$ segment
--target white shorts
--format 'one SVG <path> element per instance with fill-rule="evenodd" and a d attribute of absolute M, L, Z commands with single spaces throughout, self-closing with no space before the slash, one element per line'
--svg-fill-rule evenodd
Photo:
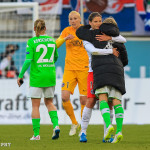
<path fill-rule="evenodd" d="M 117 99 L 121 101 L 122 99 L 122 95 L 120 91 L 111 86 L 105 86 L 99 89 L 96 89 L 95 94 L 98 98 L 99 93 L 100 94 L 104 94 L 104 93 L 108 94 L 108 99 L 109 101 L 113 99 Z"/>
<path fill-rule="evenodd" d="M 32 98 L 42 98 L 44 95 L 44 98 L 53 98 L 54 96 L 55 86 L 51 86 L 53 87 L 41 87 L 43 88 L 35 87 L 30 87 L 29 92 L 29 97 Z"/>

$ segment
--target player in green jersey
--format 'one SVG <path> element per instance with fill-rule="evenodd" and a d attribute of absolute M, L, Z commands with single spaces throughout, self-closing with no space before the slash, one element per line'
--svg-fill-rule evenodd
<path fill-rule="evenodd" d="M 46 35 L 46 30 L 45 21 L 42 19 L 37 19 L 34 23 L 34 30 L 36 34 L 36 36 L 28 40 L 26 50 L 26 59 L 24 63 L 18 79 L 17 82 L 19 86 L 20 87 L 23 81 L 23 78 L 24 74 L 29 67 L 30 65 L 30 95 L 32 102 L 32 121 L 34 134 L 32 138 L 29 140 L 40 140 L 39 132 L 40 128 L 40 114 L 39 110 L 41 98 L 43 93 L 44 97 L 44 101 L 49 113 L 49 115 L 53 124 L 53 132 L 52 139 L 58 139 L 59 137 L 60 129 L 58 123 L 58 119 L 57 110 L 53 103 L 54 92 L 56 83 L 56 79 L 55 62 L 57 61 L 58 55 L 56 44 L 54 39 L 53 38 Z"/>

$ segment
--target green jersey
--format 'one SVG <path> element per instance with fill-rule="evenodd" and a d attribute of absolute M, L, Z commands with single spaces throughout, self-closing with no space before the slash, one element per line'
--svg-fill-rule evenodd
<path fill-rule="evenodd" d="M 55 40 L 53 38 L 46 35 L 41 35 L 38 37 L 34 37 L 28 40 L 26 50 L 26 60 L 31 60 L 30 73 L 30 86 L 33 87 L 46 87 L 55 86 L 56 84 L 56 78 L 55 63 L 58 57 L 58 54 Z"/>

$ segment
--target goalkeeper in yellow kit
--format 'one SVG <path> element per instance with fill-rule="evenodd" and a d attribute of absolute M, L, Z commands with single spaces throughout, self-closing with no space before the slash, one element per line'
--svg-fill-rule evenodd
<path fill-rule="evenodd" d="M 79 125 L 76 119 L 72 105 L 70 101 L 70 94 L 73 94 L 76 86 L 78 84 L 80 96 L 81 110 L 81 118 L 82 116 L 82 112 L 87 100 L 87 81 L 88 69 L 88 65 L 89 61 L 88 60 L 88 56 L 86 51 L 84 48 L 82 40 L 79 39 L 76 35 L 76 30 L 81 26 L 80 21 L 81 23 L 81 18 L 79 13 L 75 11 L 71 11 L 69 15 L 69 22 L 70 26 L 65 28 L 62 32 L 60 36 L 56 41 L 58 48 L 66 39 L 66 52 L 65 65 L 63 78 L 62 85 L 62 96 L 63 106 L 67 114 L 70 118 L 72 122 L 71 131 L 70 129 L 69 135 L 72 136 L 76 134 L 76 131 L 79 126 Z"/>

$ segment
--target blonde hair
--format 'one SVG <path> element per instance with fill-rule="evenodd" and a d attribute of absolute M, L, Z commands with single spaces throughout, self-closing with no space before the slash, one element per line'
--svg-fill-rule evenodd
<path fill-rule="evenodd" d="M 68 16 L 69 16 L 73 13 L 74 13 L 80 17 L 82 17 L 79 15 L 81 14 L 76 11 L 71 11 Z"/>
<path fill-rule="evenodd" d="M 45 29 L 46 25 L 45 27 L 45 21 L 42 19 L 38 19 L 34 22 L 35 32 L 37 37 L 39 37 L 41 31 Z"/>
<path fill-rule="evenodd" d="M 118 26 L 117 23 L 113 17 L 109 17 L 107 18 L 102 22 L 105 23 L 110 23 L 115 25 Z"/>

